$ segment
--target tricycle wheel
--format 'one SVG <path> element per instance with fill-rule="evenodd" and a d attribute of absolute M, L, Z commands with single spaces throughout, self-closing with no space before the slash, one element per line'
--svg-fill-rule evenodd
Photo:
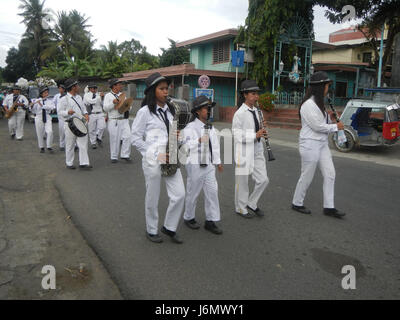
<path fill-rule="evenodd" d="M 351 151 L 354 147 L 355 146 L 355 142 L 351 134 L 346 130 L 345 131 L 345 135 L 348 141 L 343 144 L 341 145 L 340 146 L 337 140 L 337 132 L 332 135 L 331 138 L 333 143 L 335 147 L 338 151 L 346 153 Z"/>

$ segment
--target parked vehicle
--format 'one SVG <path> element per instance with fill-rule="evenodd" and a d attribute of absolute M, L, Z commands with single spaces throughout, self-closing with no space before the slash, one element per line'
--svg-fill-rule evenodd
<path fill-rule="evenodd" d="M 389 146 L 396 144 L 400 139 L 400 88 L 376 88 L 366 90 L 372 93 L 372 99 L 351 99 L 347 104 L 340 118 L 345 126 L 345 134 L 348 142 L 340 146 L 337 141 L 337 132 L 331 136 L 333 143 L 337 150 L 344 152 L 350 152 L 354 147 L 365 146 L 380 146 L 384 145 Z"/>
<path fill-rule="evenodd" d="M 35 99 L 39 98 L 39 88 L 36 86 L 29 86 L 28 89 L 27 93 L 29 102 L 32 103 L 32 100 Z M 48 99 L 53 99 L 55 95 L 60 92 L 56 86 L 50 86 L 49 89 L 49 94 Z M 52 121 L 58 121 L 57 111 L 53 110 L 51 113 Z M 29 111 L 27 114 L 28 119 L 30 122 L 34 122 L 34 115 Z"/>

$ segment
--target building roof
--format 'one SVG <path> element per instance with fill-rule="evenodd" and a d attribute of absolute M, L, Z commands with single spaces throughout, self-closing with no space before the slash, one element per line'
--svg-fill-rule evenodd
<path fill-rule="evenodd" d="M 123 74 L 123 77 L 119 79 L 125 81 L 141 80 L 146 78 L 153 73 L 158 72 L 162 75 L 166 77 L 178 76 L 185 75 L 185 76 L 190 75 L 207 75 L 211 77 L 215 77 L 236 78 L 236 72 L 228 72 L 208 70 L 196 69 L 194 64 L 181 64 L 183 65 L 178 65 L 162 68 L 154 69 Z"/>
<path fill-rule="evenodd" d="M 189 46 L 195 44 L 199 44 L 212 41 L 218 40 L 222 40 L 232 38 L 237 36 L 238 34 L 238 30 L 236 29 L 228 29 L 206 35 L 192 39 L 181 42 L 176 43 L 176 47 L 180 47 Z"/>
<path fill-rule="evenodd" d="M 317 71 L 342 71 L 353 72 L 357 72 L 357 69 L 369 70 L 366 68 L 370 65 L 367 63 L 357 63 L 337 62 L 313 62 L 314 67 L 316 72 Z"/>

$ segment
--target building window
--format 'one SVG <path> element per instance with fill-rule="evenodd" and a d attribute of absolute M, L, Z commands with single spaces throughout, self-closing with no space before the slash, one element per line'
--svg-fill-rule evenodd
<path fill-rule="evenodd" d="M 227 40 L 223 41 L 215 42 L 213 46 L 213 62 L 214 64 L 218 63 L 229 62 L 230 60 L 230 40 Z"/>
<path fill-rule="evenodd" d="M 370 52 L 367 52 L 363 53 L 363 62 L 366 63 L 370 63 L 372 58 L 372 53 Z"/>
<path fill-rule="evenodd" d="M 336 82 L 336 87 L 335 96 L 343 98 L 343 97 L 347 97 L 347 82 Z"/>

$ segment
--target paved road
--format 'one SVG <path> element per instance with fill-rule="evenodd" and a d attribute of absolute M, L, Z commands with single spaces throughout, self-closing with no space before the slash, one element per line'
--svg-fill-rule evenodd
<path fill-rule="evenodd" d="M 310 188 L 306 204 L 314 213 L 309 217 L 290 210 L 290 204 L 300 170 L 300 160 L 295 143 L 298 132 L 276 129 L 272 131 L 271 143 L 277 161 L 267 164 L 271 183 L 258 205 L 266 211 L 266 218 L 245 220 L 233 213 L 234 178 L 232 165 L 226 165 L 224 173 L 218 175 L 223 236 L 216 236 L 203 230 L 193 231 L 181 224 L 179 231 L 185 243 L 179 246 L 167 241 L 160 245 L 152 244 L 145 237 L 144 201 L 145 191 L 140 155 L 134 150 L 132 164 L 110 164 L 107 141 L 104 149 L 90 150 L 90 158 L 95 168 L 92 172 L 73 171 L 61 169 L 55 179 L 55 184 L 60 193 L 64 205 L 72 216 L 74 222 L 105 265 L 125 297 L 131 299 L 380 299 L 398 299 L 400 295 L 400 244 L 399 240 L 400 218 L 399 214 L 400 174 L 398 163 L 399 146 L 370 155 L 367 151 L 356 152 L 349 158 L 341 155 L 333 157 L 337 171 L 336 206 L 348 213 L 346 219 L 338 220 L 321 215 L 322 198 L 321 177 L 318 173 Z M 341 270 L 344 265 L 354 265 L 357 272 L 357 289 L 349 291 L 341 289 Z M 159 204 L 162 222 L 167 204 L 166 190 L 163 185 Z M 197 211 L 198 220 L 204 222 L 201 197 Z M 380 162 L 389 165 L 375 164 L 385 152 L 385 158 Z M 57 154 L 57 161 L 64 162 L 63 155 Z M 216 125 L 221 128 L 227 125 Z"/>

